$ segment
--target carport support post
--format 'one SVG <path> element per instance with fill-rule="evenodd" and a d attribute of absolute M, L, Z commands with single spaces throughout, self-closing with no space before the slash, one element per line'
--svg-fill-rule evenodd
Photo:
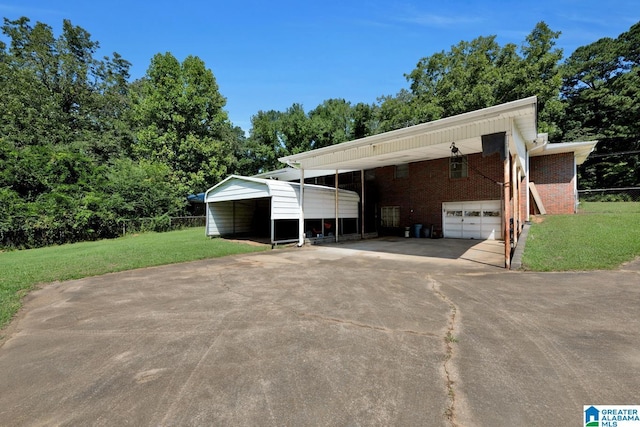
<path fill-rule="evenodd" d="M 510 174 L 511 170 L 510 165 L 511 161 L 511 157 L 507 144 L 506 151 L 506 157 L 504 161 L 503 197 L 504 204 L 503 211 L 504 218 L 503 218 L 505 255 L 505 268 L 510 269 L 510 257 L 511 253 L 510 234 L 511 203 L 510 192 L 511 194 L 511 183 Z"/>
<path fill-rule="evenodd" d="M 365 180 L 364 169 L 362 169 L 361 172 L 361 211 L 360 216 L 361 234 L 361 238 L 364 239 L 365 233 L 364 224 L 365 204 L 364 206 L 365 200 L 365 189 L 364 191 Z"/>
<path fill-rule="evenodd" d="M 272 248 L 275 243 L 275 223 L 273 219 L 271 217 L 270 222 L 270 232 Z"/>
<path fill-rule="evenodd" d="M 335 172 L 335 231 L 334 229 L 335 235 L 335 240 L 336 244 L 338 242 L 339 226 L 339 184 L 338 179 L 339 181 L 339 174 L 337 169 Z"/>
<path fill-rule="evenodd" d="M 304 204 L 304 169 L 300 166 L 300 187 L 299 210 L 299 238 L 298 247 L 302 247 L 304 244 L 305 235 L 304 232 L 304 212 L 303 208 Z"/>

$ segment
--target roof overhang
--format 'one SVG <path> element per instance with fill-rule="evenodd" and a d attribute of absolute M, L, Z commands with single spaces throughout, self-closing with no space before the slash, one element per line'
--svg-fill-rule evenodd
<path fill-rule="evenodd" d="M 462 154 L 482 153 L 482 135 L 503 132 L 511 135 L 515 127 L 527 146 L 537 139 L 537 100 L 535 96 L 434 121 L 310 151 L 280 158 L 280 161 L 290 166 L 307 170 L 359 170 L 447 157 L 451 154 L 451 143 L 454 142 Z"/>
<path fill-rule="evenodd" d="M 290 167 L 280 169 L 261 173 L 253 176 L 254 178 L 273 179 L 284 181 L 292 181 L 299 180 L 302 172 L 298 169 Z M 304 178 L 314 178 L 332 175 L 335 173 L 335 169 L 328 169 L 326 170 L 319 170 L 305 171 Z M 339 172 L 350 172 L 354 170 L 342 170 Z"/>
<path fill-rule="evenodd" d="M 538 150 L 530 150 L 530 157 L 567 153 L 574 153 L 576 165 L 580 165 L 586 160 L 589 155 L 595 148 L 598 141 L 589 141 L 585 142 L 552 143 L 545 144 Z"/>

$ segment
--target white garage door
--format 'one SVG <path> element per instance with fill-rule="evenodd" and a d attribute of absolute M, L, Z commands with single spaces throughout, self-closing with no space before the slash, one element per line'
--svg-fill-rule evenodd
<path fill-rule="evenodd" d="M 451 238 L 494 239 L 499 240 L 503 239 L 502 232 L 501 200 L 495 200 L 493 201 L 453 202 L 443 203 L 443 231 L 444 237 Z"/>

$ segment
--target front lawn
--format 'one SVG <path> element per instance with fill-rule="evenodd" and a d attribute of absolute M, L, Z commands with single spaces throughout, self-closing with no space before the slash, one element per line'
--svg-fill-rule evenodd
<path fill-rule="evenodd" d="M 613 269 L 640 256 L 640 202 L 586 202 L 581 204 L 578 215 L 553 215 L 535 218 L 530 228 L 523 256 L 523 268 L 528 270 L 545 271 Z"/>
<path fill-rule="evenodd" d="M 211 239 L 205 236 L 203 228 L 192 228 L 183 230 L 161 233 L 146 233 L 110 240 L 104 240 L 25 250 L 0 252 L 0 329 L 6 324 L 20 307 L 22 297 L 37 284 L 73 279 L 138 268 L 190 261 L 264 250 L 270 247 L 265 245 L 252 245 L 233 242 L 222 239 Z"/>

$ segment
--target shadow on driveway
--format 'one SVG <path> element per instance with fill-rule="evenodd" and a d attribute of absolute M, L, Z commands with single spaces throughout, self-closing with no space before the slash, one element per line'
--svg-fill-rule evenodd
<path fill-rule="evenodd" d="M 381 237 L 373 239 L 341 242 L 336 244 L 324 244 L 328 246 L 340 246 L 355 250 L 380 253 L 385 253 L 409 256 L 431 258 L 435 261 L 440 260 L 460 260 L 495 267 L 504 268 L 504 242 L 495 240 L 451 239 L 410 238 L 392 237 Z"/>

